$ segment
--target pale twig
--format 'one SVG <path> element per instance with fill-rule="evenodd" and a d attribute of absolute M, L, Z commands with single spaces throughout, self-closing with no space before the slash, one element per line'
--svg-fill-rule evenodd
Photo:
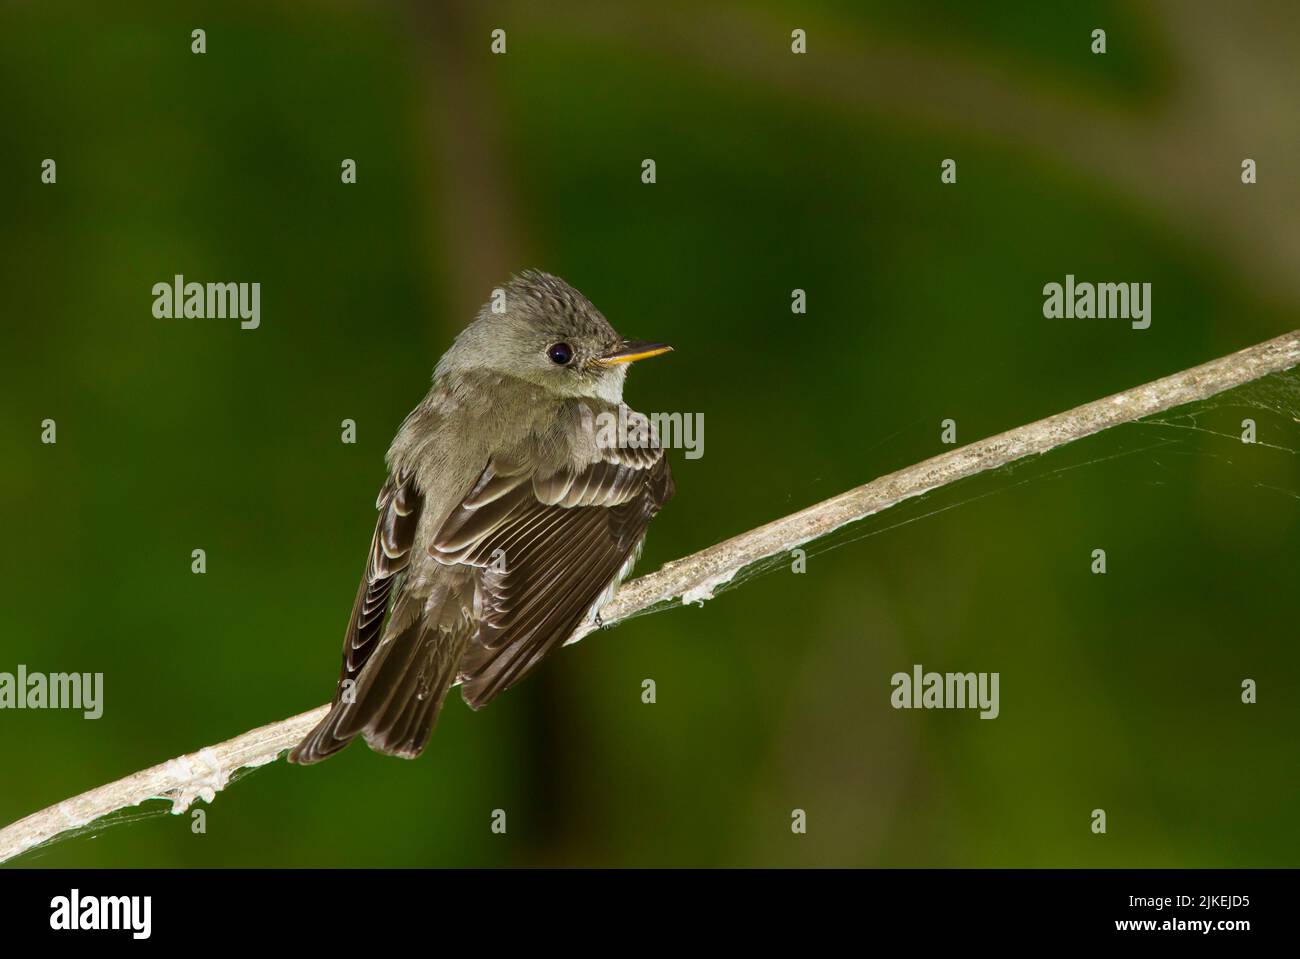
<path fill-rule="evenodd" d="M 1300 364 L 1300 334 L 1300 329 L 1225 357 L 930 458 L 674 562 L 625 585 L 601 612 L 602 625 L 610 625 L 648 608 L 677 599 L 685 603 L 702 602 L 749 566 L 827 535 L 844 526 L 950 483 L 1054 449 L 1112 427 L 1209 397 Z M 326 712 L 323 707 L 247 732 L 233 739 L 134 774 L 40 811 L 0 830 L 0 862 L 114 812 L 156 798 L 172 800 L 174 813 L 184 812 L 197 797 L 209 802 L 237 770 L 267 764 L 298 743 Z M 569 640 L 571 644 L 598 627 L 588 623 Z"/>

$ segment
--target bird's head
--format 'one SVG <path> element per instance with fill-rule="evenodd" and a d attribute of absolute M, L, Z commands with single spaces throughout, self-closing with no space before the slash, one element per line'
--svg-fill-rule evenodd
<path fill-rule="evenodd" d="M 555 275 L 529 270 L 517 275 L 497 291 L 440 361 L 436 375 L 467 369 L 486 369 L 530 382 L 558 396 L 599 398 L 614 403 L 621 402 L 623 384 L 629 363 L 671 351 L 667 344 L 626 339 L 618 334 L 595 306 L 583 294 Z"/>

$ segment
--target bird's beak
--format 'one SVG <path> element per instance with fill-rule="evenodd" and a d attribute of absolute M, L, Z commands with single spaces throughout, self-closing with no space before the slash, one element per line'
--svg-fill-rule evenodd
<path fill-rule="evenodd" d="M 668 344 L 646 341 L 624 341 L 612 351 L 601 356 L 596 361 L 602 365 L 610 366 L 632 362 L 656 356 L 672 351 L 672 347 Z"/>

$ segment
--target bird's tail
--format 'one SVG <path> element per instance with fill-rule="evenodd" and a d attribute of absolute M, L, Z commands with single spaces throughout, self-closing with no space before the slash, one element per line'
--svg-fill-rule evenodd
<path fill-rule="evenodd" d="M 383 638 L 350 689 L 338 688 L 330 712 L 289 755 L 290 763 L 311 764 L 335 754 L 360 734 L 375 751 L 405 758 L 416 758 L 427 745 L 445 697 L 454 679 L 471 630 L 464 605 L 452 594 L 431 605 L 405 597 L 393 611 Z"/>

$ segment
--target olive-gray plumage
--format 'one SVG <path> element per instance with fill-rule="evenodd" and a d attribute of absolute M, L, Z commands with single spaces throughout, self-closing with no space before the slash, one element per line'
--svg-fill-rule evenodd
<path fill-rule="evenodd" d="M 377 499 L 379 516 L 344 642 L 343 664 L 330 712 L 290 755 L 291 762 L 313 763 L 338 751 L 359 735 L 380 752 L 414 758 L 427 743 L 448 690 L 459 679 L 466 703 L 477 709 L 519 680 L 609 598 L 636 558 L 649 521 L 674 492 L 667 460 L 646 418 L 623 407 L 622 392 L 628 361 L 667 351 L 664 345 L 625 341 L 583 295 L 556 276 L 530 271 L 513 278 L 460 335 L 436 366 L 431 390 L 402 424 L 386 456 L 390 474 Z"/>

